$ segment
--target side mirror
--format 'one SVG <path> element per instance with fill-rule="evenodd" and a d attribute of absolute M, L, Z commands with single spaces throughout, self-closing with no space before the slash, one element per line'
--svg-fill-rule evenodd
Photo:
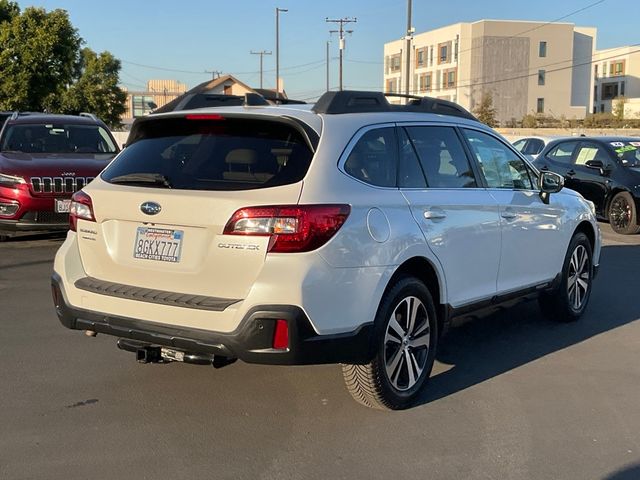
<path fill-rule="evenodd" d="M 538 186 L 540 190 L 540 196 L 542 200 L 545 204 L 549 204 L 549 197 L 551 193 L 556 193 L 562 190 L 564 186 L 564 180 L 562 176 L 556 173 L 548 171 L 541 171 L 538 182 Z"/>

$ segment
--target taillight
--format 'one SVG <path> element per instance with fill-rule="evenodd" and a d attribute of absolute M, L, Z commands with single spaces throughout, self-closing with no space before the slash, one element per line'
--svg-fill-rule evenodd
<path fill-rule="evenodd" d="M 278 253 L 307 252 L 318 248 L 330 240 L 343 224 L 350 213 L 350 205 L 291 205 L 287 206 L 248 207 L 236 211 L 228 222 L 224 229 L 224 234 L 231 235 L 264 236 L 271 236 L 268 251 Z"/>
<path fill-rule="evenodd" d="M 91 197 L 82 191 L 77 191 L 72 197 L 69 219 L 70 223 L 70 230 L 77 231 L 77 220 L 80 219 L 95 222 Z"/>

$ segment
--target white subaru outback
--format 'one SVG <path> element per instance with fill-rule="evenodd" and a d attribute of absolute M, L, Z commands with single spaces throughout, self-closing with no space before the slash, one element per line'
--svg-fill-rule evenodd
<path fill-rule="evenodd" d="M 428 98 L 409 98 L 407 105 L 391 105 L 382 93 L 345 91 L 327 93 L 313 106 L 243 106 L 175 112 L 149 116 L 135 121 L 127 146 L 100 176 L 73 197 L 70 233 L 54 259 L 53 298 L 60 321 L 68 328 L 117 336 L 119 348 L 135 352 L 140 362 L 178 361 L 222 366 L 239 359 L 254 363 L 289 365 L 341 363 L 347 387 L 357 401 L 375 408 L 402 409 L 418 400 L 429 378 L 440 337 L 452 320 L 537 297 L 546 316 L 561 321 L 577 320 L 587 306 L 602 244 L 592 205 L 575 192 L 562 188 L 562 178 L 550 172 L 538 172 L 508 142 L 456 104 Z"/>

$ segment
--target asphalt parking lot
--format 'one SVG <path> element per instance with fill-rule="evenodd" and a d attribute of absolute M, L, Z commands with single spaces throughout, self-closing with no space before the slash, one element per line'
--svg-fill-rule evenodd
<path fill-rule="evenodd" d="M 53 256 L 62 239 L 58 236 L 18 238 L 0 245 L 0 479 L 154 479 L 158 478 L 255 479 L 316 479 L 400 478 L 449 479 L 640 479 L 640 236 L 624 237 L 613 234 L 607 224 L 602 226 L 605 238 L 600 271 L 587 312 L 579 323 L 559 325 L 542 319 L 534 302 L 452 329 L 441 348 L 428 393 L 421 405 L 404 412 L 378 412 L 359 406 L 347 395 L 338 366 L 300 367 L 269 367 L 238 363 L 222 369 L 179 364 L 137 365 L 132 354 L 118 350 L 112 337 L 89 338 L 59 325 L 50 300 L 49 280 Z"/>

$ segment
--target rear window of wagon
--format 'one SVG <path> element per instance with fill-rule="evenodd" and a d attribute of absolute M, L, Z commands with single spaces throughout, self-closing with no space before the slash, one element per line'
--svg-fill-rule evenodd
<path fill-rule="evenodd" d="M 195 115 L 184 117 L 147 120 L 139 124 L 133 132 L 127 147 L 103 173 L 102 178 L 108 182 L 119 177 L 142 174 L 162 176 L 173 189 L 221 191 L 258 189 L 297 183 L 306 175 L 313 153 L 298 130 L 285 123 L 270 120 L 224 117 L 213 115 Z M 139 186 L 153 187 L 158 185 L 140 183 Z"/>

